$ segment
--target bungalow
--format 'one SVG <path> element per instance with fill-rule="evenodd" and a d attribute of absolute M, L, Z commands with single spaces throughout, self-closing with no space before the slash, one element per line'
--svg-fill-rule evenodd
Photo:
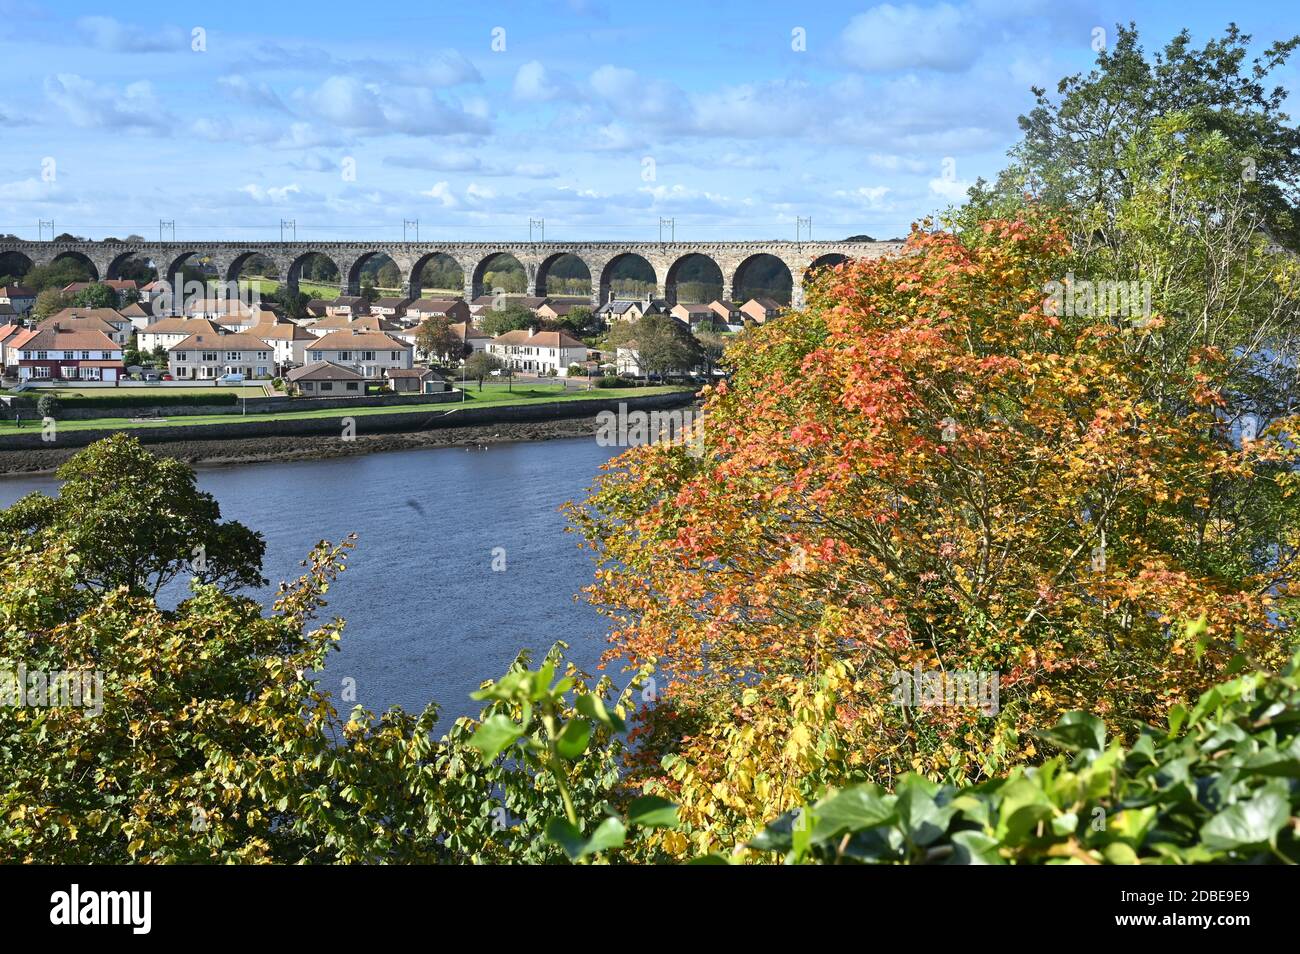
<path fill-rule="evenodd" d="M 286 378 L 301 395 L 308 397 L 360 397 L 366 394 L 367 377 L 352 367 L 341 365 L 328 361 L 317 361 L 299 368 L 295 368 L 287 373 Z"/>
<path fill-rule="evenodd" d="M 54 379 L 116 382 L 124 372 L 122 348 L 101 331 L 65 329 L 55 326 L 32 332 L 24 341 L 15 344 L 18 376 L 21 381 Z"/>
<path fill-rule="evenodd" d="M 21 317 L 18 312 L 14 309 L 12 305 L 5 303 L 0 303 L 0 322 L 7 323 L 12 323 L 18 321 Z"/>
<path fill-rule="evenodd" d="M 733 302 L 716 299 L 708 304 L 708 308 L 713 312 L 716 318 L 716 323 L 727 325 L 744 325 L 744 316 L 739 305 Z"/>
<path fill-rule="evenodd" d="M 712 323 L 716 316 L 710 306 L 705 304 L 696 304 L 676 303 L 669 309 L 669 313 L 692 328 L 705 323 Z"/>
<path fill-rule="evenodd" d="M 389 388 L 396 393 L 435 393 L 449 390 L 450 386 L 443 378 L 429 368 L 413 368 L 409 369 L 387 369 L 385 375 Z"/>
<path fill-rule="evenodd" d="M 370 313 L 390 318 L 400 318 L 404 316 L 412 300 L 408 298 L 385 297 L 377 299 L 370 304 Z"/>
<path fill-rule="evenodd" d="M 642 317 L 642 302 L 634 300 L 619 300 L 611 299 L 595 310 L 596 316 L 607 323 L 620 320 L 626 320 L 635 321 Z"/>
<path fill-rule="evenodd" d="M 176 380 L 213 380 L 225 374 L 241 374 L 248 379 L 268 379 L 274 375 L 273 349 L 268 343 L 247 333 L 213 334 L 204 332 L 191 335 L 168 349 L 168 370 Z"/>
<path fill-rule="evenodd" d="M 587 348 L 584 343 L 562 332 L 541 332 L 533 333 L 527 330 L 516 330 L 497 336 L 487 344 L 487 352 L 499 358 L 512 369 L 537 374 L 554 374 L 560 376 L 567 376 L 569 366 L 583 362 L 587 357 Z"/>
<path fill-rule="evenodd" d="M 137 332 L 137 349 L 141 352 L 152 352 L 160 348 L 165 351 L 193 335 L 200 334 L 216 337 L 223 333 L 213 322 L 203 319 L 191 319 L 172 317 L 157 321 Z"/>
<path fill-rule="evenodd" d="M 763 297 L 755 297 L 745 302 L 740 308 L 743 315 L 757 323 L 761 324 L 772 318 L 776 317 L 784 309 L 781 305 L 769 298 Z"/>
<path fill-rule="evenodd" d="M 420 298 L 410 302 L 405 311 L 405 317 L 408 322 L 418 324 L 429 317 L 444 317 L 453 322 L 468 322 L 472 316 L 469 305 L 462 299 L 428 299 Z"/>
<path fill-rule="evenodd" d="M 0 286 L 0 304 L 10 305 L 17 314 L 24 315 L 28 313 L 35 304 L 36 292 L 32 289 L 21 285 L 12 284 Z"/>
<path fill-rule="evenodd" d="M 370 380 L 378 379 L 387 368 L 411 368 L 413 364 L 413 346 L 383 332 L 355 332 L 348 330 L 332 332 L 314 342 L 307 343 L 306 360 L 311 363 L 325 361 L 353 368 Z"/>
<path fill-rule="evenodd" d="M 260 339 L 272 348 L 276 366 L 280 369 L 292 365 L 303 365 L 305 361 L 305 353 L 308 343 L 316 341 L 317 337 L 307 329 L 292 322 L 284 321 L 257 325 L 249 329 L 247 334 Z"/>
<path fill-rule="evenodd" d="M 499 297 L 495 294 L 484 294 L 475 298 L 469 304 L 471 316 L 476 319 L 480 319 L 484 311 L 518 305 L 535 314 L 538 308 L 549 300 L 547 297 L 512 295 L 503 295 Z"/>
<path fill-rule="evenodd" d="M 550 320 L 558 320 L 568 316 L 574 308 L 590 308 L 590 303 L 588 299 L 574 300 L 562 300 L 548 299 L 538 306 L 535 313 L 539 318 Z"/>
<path fill-rule="evenodd" d="M 122 280 L 109 279 L 96 282 L 73 282 L 61 289 L 66 293 L 75 295 L 95 285 L 101 285 L 110 289 L 114 294 L 119 305 L 125 303 L 128 292 L 139 291 L 139 284 L 134 280 Z"/>
<path fill-rule="evenodd" d="M 326 315 L 331 316 L 338 316 L 351 318 L 369 313 L 369 303 L 365 298 L 357 296 L 341 296 L 326 305 Z"/>

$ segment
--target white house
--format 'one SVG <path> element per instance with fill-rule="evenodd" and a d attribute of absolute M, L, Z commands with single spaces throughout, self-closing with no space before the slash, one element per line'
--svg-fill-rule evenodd
<path fill-rule="evenodd" d="M 175 317 L 160 320 L 149 325 L 137 332 L 137 349 L 142 352 L 152 352 L 160 347 L 166 351 L 193 335 L 202 334 L 215 337 L 221 334 L 221 330 L 211 321 L 203 319 L 190 319 Z"/>
<path fill-rule="evenodd" d="M 388 368 L 411 368 L 413 364 L 413 348 L 411 344 L 384 333 L 376 332 L 354 332 L 349 330 L 332 332 L 314 342 L 307 343 L 305 360 L 309 363 L 326 362 L 355 369 L 368 379 L 380 379 Z"/>
<path fill-rule="evenodd" d="M 266 342 L 247 333 L 225 334 L 198 333 L 190 336 L 168 349 L 168 370 L 176 380 L 212 380 L 226 374 L 240 374 L 251 380 L 272 378 L 275 370 L 272 347 Z"/>
<path fill-rule="evenodd" d="M 584 343 L 561 332 L 544 332 L 532 333 L 526 330 L 516 330 L 498 336 L 486 344 L 488 353 L 501 359 L 512 369 L 537 374 L 549 374 L 553 372 L 558 376 L 567 376 L 569 365 L 580 364 L 586 360 L 587 348 Z"/>
<path fill-rule="evenodd" d="M 11 306 L 17 315 L 26 315 L 34 305 L 36 298 L 36 292 L 32 289 L 20 285 L 13 284 L 0 286 L 0 304 L 6 304 Z"/>
<path fill-rule="evenodd" d="M 272 348 L 276 367 L 282 369 L 288 366 L 299 366 L 306 363 L 305 352 L 309 343 L 317 341 L 317 337 L 305 328 L 289 321 L 256 325 L 246 333 L 260 339 Z"/>

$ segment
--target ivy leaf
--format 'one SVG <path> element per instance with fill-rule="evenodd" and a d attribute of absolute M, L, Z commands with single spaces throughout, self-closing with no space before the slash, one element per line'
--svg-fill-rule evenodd
<path fill-rule="evenodd" d="M 1007 864 L 998 851 L 998 843 L 996 839 L 981 831 L 965 830 L 953 834 L 951 839 L 954 849 L 953 853 L 945 863 L 951 865 L 1004 865 Z"/>
<path fill-rule="evenodd" d="M 1290 807 L 1287 797 L 1271 786 L 1262 790 L 1253 799 L 1238 802 L 1221 811 L 1201 827 L 1201 838 L 1207 847 L 1230 851 L 1258 847 L 1274 843 L 1277 834 L 1290 818 Z"/>

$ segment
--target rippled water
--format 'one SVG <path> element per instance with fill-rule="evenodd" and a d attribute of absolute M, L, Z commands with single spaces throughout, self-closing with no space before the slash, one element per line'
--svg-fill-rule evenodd
<path fill-rule="evenodd" d="M 443 706 L 444 722 L 478 710 L 468 696 L 482 679 L 500 675 L 522 646 L 542 652 L 560 637 L 571 644 L 574 661 L 591 667 L 604 649 L 604 620 L 575 596 L 592 578 L 591 554 L 577 549 L 575 535 L 562 532 L 567 522 L 557 509 L 565 500 L 580 499 L 612 452 L 589 438 L 499 445 L 480 450 L 445 448 L 393 452 L 330 460 L 246 465 L 199 470 L 199 485 L 218 499 L 224 518 L 238 520 L 263 533 L 268 544 L 263 574 L 274 583 L 301 574 L 300 562 L 316 541 L 359 534 L 348 568 L 330 592 L 327 612 L 347 619 L 340 652 L 333 654 L 321 680 L 336 693 L 345 677 L 356 679 L 357 701 L 375 711 L 396 703 L 416 711 L 431 699 Z M 0 477 L 0 507 L 33 490 L 55 493 L 57 483 L 49 477 Z M 493 572 L 493 549 L 504 548 L 505 571 Z M 275 585 L 255 594 L 270 602 Z"/>

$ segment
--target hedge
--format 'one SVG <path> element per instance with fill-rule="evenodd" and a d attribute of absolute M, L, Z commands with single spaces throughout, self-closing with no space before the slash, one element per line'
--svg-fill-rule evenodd
<path fill-rule="evenodd" d="M 113 394 L 102 397 L 72 397 L 58 396 L 59 403 L 64 409 L 77 408 L 130 408 L 235 405 L 239 399 L 238 393 L 230 391 L 218 391 L 214 389 L 213 393 L 200 395 L 186 394 L 168 394 L 164 392 L 152 392 L 148 394 L 132 395 Z"/>

